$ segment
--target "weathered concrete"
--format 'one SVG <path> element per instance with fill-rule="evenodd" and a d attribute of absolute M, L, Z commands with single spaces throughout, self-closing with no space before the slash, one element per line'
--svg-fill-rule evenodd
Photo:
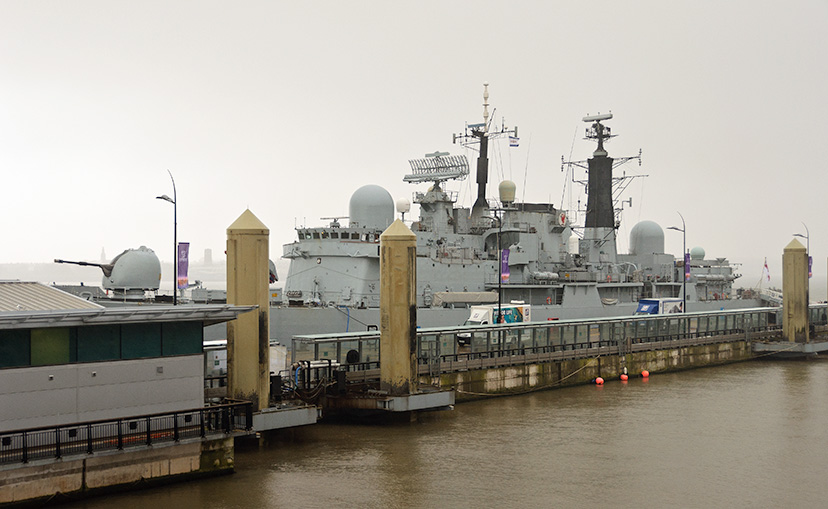
<path fill-rule="evenodd" d="M 456 387 L 457 401 L 476 399 L 497 395 L 514 394 L 588 383 L 599 376 L 607 380 L 619 378 L 626 366 L 630 376 L 636 376 L 646 369 L 651 373 L 674 371 L 744 361 L 753 358 L 750 342 L 736 339 L 726 342 L 632 353 L 623 356 L 611 355 L 593 358 L 575 359 L 535 364 L 464 371 L 440 375 L 439 385 L 444 388 Z M 430 384 L 436 381 L 427 376 L 420 376 L 420 384 Z"/>
<path fill-rule="evenodd" d="M 390 395 L 397 396 L 412 394 L 417 391 L 416 330 L 416 236 L 402 221 L 397 220 L 380 235 L 380 321 L 382 362 L 380 368 L 380 389 Z"/>
<path fill-rule="evenodd" d="M 808 288 L 808 255 L 805 247 L 798 240 L 794 239 L 785 248 L 783 254 L 783 308 L 784 312 L 783 325 L 783 334 L 786 339 L 791 342 L 807 343 L 809 339 L 809 330 L 808 307 L 809 303 Z"/>
<path fill-rule="evenodd" d="M 69 498 L 81 497 L 105 491 L 125 490 L 154 483 L 167 482 L 193 476 L 217 475 L 232 472 L 234 468 L 234 446 L 232 437 L 222 437 L 218 439 L 155 445 L 151 447 L 98 453 L 90 456 L 85 455 L 70 456 L 57 460 L 52 459 L 35 461 L 25 464 L 11 464 L 0 467 L 0 505 L 8 505 L 47 499 L 57 496 L 65 496 Z"/>
<path fill-rule="evenodd" d="M 227 230 L 227 303 L 238 305 L 259 305 L 258 311 L 244 314 L 227 323 L 227 352 L 228 380 L 227 393 L 230 398 L 251 401 L 256 411 L 269 407 L 269 288 L 269 230 L 248 208 Z"/>

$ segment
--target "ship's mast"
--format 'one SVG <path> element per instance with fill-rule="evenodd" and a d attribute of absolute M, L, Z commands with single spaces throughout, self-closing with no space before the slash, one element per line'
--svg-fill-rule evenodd
<path fill-rule="evenodd" d="M 562 162 L 562 166 L 576 166 L 586 169 L 588 173 L 588 181 L 574 181 L 585 185 L 587 190 L 587 207 L 582 239 L 579 243 L 579 254 L 589 264 L 610 276 L 617 261 L 616 231 L 619 224 L 616 220 L 615 204 L 620 194 L 632 178 L 646 175 L 613 177 L 612 172 L 614 168 L 634 159 L 638 159 L 640 164 L 641 152 L 638 156 L 618 158 L 610 158 L 603 144 L 613 136 L 610 128 L 601 122 L 614 118 L 612 113 L 584 116 L 583 121 L 592 124 L 586 130 L 585 139 L 596 141 L 597 145 L 592 158 L 586 161 Z"/>
<path fill-rule="evenodd" d="M 592 156 L 588 161 L 588 187 L 587 208 L 585 228 L 609 228 L 614 229 L 615 225 L 612 198 L 612 178 L 613 158 L 609 157 L 607 152 L 604 148 L 604 140 L 612 137 L 610 128 L 602 124 L 601 120 L 608 120 L 612 118 L 612 113 L 584 117 L 584 122 L 593 122 L 590 128 L 586 131 L 586 139 L 597 140 L 598 145 Z"/>
<path fill-rule="evenodd" d="M 517 137 L 517 127 L 510 130 L 503 125 L 499 131 L 491 132 L 489 123 L 489 102 L 488 83 L 484 83 L 483 104 L 483 123 L 467 125 L 464 133 L 453 135 L 453 142 L 457 143 L 458 139 L 465 147 L 474 143 L 479 143 L 479 154 L 477 164 L 477 180 L 478 190 L 476 199 L 472 209 L 471 216 L 473 220 L 486 216 L 489 208 L 486 196 L 486 188 L 488 177 L 489 162 L 488 157 L 488 145 L 489 139 L 511 134 Z"/>

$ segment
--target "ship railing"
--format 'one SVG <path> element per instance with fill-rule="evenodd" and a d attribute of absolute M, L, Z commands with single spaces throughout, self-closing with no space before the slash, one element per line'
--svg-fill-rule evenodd
<path fill-rule="evenodd" d="M 83 422 L 0 432 L 0 464 L 21 463 L 46 459 L 58 459 L 72 455 L 90 455 L 98 452 L 150 446 L 154 444 L 192 439 L 201 439 L 238 434 L 249 434 L 252 429 L 252 402 L 235 401 L 230 403 L 193 409 Z"/>

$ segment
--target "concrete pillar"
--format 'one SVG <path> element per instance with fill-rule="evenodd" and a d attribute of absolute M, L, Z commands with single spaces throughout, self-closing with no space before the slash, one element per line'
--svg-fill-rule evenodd
<path fill-rule="evenodd" d="M 380 367 L 381 389 L 391 395 L 398 396 L 417 393 L 416 336 L 416 236 L 399 218 L 380 235 L 380 288 L 381 352 Z"/>
<path fill-rule="evenodd" d="M 808 259 L 806 249 L 798 240 L 794 239 L 784 248 L 783 259 L 783 335 L 790 342 L 809 343 L 809 331 L 808 308 L 809 300 L 808 289 Z"/>
<path fill-rule="evenodd" d="M 227 324 L 228 398 L 252 401 L 255 411 L 269 407 L 269 230 L 248 208 L 227 230 L 227 303 L 235 305 L 259 305 L 258 310 L 243 314 Z"/>

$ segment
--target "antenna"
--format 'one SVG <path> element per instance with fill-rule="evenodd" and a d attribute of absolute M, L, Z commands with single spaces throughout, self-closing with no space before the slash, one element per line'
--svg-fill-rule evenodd
<path fill-rule="evenodd" d="M 411 167 L 412 173 L 405 175 L 403 181 L 411 183 L 431 182 L 438 183 L 452 179 L 463 180 L 469 175 L 469 166 L 468 161 L 465 155 L 458 155 L 452 156 L 447 152 L 443 152 L 435 151 L 434 153 L 426 154 L 425 158 L 408 160 Z"/>
<path fill-rule="evenodd" d="M 612 137 L 614 137 L 611 133 L 611 128 L 603 125 L 600 121 L 612 119 L 612 113 L 594 115 L 588 115 L 583 118 L 583 122 L 593 122 L 592 126 L 586 130 L 586 139 L 594 139 L 598 141 L 598 148 L 594 151 L 593 156 L 598 157 L 602 156 L 605 157 L 608 155 L 603 146 L 604 140 L 608 140 Z"/>
<path fill-rule="evenodd" d="M 347 219 L 350 217 L 346 216 L 334 216 L 330 217 L 321 217 L 320 219 L 324 221 L 328 220 L 332 222 L 329 225 L 329 227 L 334 228 L 339 228 L 340 226 L 339 220 L 342 219 Z"/>
<path fill-rule="evenodd" d="M 479 143 L 479 154 L 477 164 L 476 180 L 478 188 L 477 197 L 472 208 L 472 216 L 481 218 L 488 207 L 485 195 L 489 169 L 488 152 L 488 143 L 489 139 L 511 134 L 517 135 L 517 128 L 510 130 L 503 124 L 500 131 L 490 132 L 488 124 L 489 122 L 488 83 L 484 83 L 483 124 L 467 124 L 465 132 L 461 134 L 453 134 L 453 144 L 459 141 L 462 146 L 468 147 L 473 144 Z M 472 129 L 469 135 L 468 129 Z"/>
<path fill-rule="evenodd" d="M 485 133 L 488 129 L 488 120 L 489 116 L 488 107 L 489 105 L 488 100 L 489 96 L 488 89 L 488 83 L 484 83 L 484 87 L 483 100 L 484 100 L 483 105 L 484 110 L 483 111 L 483 129 Z"/>

